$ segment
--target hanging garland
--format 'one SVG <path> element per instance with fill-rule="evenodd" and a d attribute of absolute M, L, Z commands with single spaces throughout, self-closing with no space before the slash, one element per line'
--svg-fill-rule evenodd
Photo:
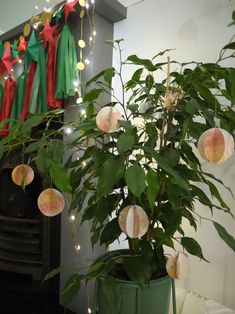
<path fill-rule="evenodd" d="M 19 119 L 24 120 L 28 113 L 43 113 L 48 110 L 62 107 L 62 100 L 72 96 L 76 96 L 80 85 L 80 72 L 85 68 L 85 64 L 89 64 L 88 58 L 93 52 L 96 33 L 94 29 L 94 0 L 69 0 L 53 14 L 45 8 L 44 12 L 40 15 L 33 15 L 29 23 L 25 24 L 23 32 L 18 41 L 16 40 L 11 44 L 10 42 L 0 43 L 0 77 L 4 77 L 6 83 L 0 85 L 0 122 L 7 118 L 11 121 L 5 125 L 5 130 L 0 135 L 5 137 L 8 133 L 8 127 L 13 128 Z M 78 42 L 79 52 L 79 63 L 77 59 L 76 42 L 68 24 L 68 19 L 71 13 L 79 15 L 81 23 L 81 37 Z M 84 61 L 84 49 L 86 45 L 83 35 L 83 22 L 85 14 L 88 18 L 90 29 L 90 46 L 87 53 L 87 56 Z M 23 63 L 23 72 L 14 80 L 13 76 L 15 63 Z M 38 6 L 34 7 L 37 11 Z"/>

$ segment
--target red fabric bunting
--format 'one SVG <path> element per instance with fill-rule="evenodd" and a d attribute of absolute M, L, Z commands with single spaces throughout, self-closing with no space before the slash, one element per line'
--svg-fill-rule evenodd
<path fill-rule="evenodd" d="M 30 98 L 30 95 L 32 87 L 35 74 L 37 66 L 37 63 L 34 61 L 32 61 L 29 72 L 28 77 L 25 93 L 24 104 L 23 103 L 23 108 L 22 112 L 20 116 L 20 119 L 24 120 L 27 114 L 28 114 L 28 110 Z"/>
<path fill-rule="evenodd" d="M 57 25 L 56 25 L 52 27 L 51 28 L 49 20 L 47 20 L 44 28 L 42 32 L 41 33 L 43 41 L 43 46 L 45 49 L 47 41 L 51 43 L 56 43 L 54 36 L 53 38 L 53 33 L 54 33 L 57 27 Z"/>
<path fill-rule="evenodd" d="M 4 53 L 1 60 L 2 60 L 2 65 L 3 65 L 0 70 L 0 75 L 2 75 L 7 71 L 10 76 L 12 76 L 12 69 L 11 54 L 11 50 L 10 46 L 7 46 L 5 49 Z"/>
<path fill-rule="evenodd" d="M 55 43 L 58 36 L 54 36 L 54 42 L 50 42 L 48 47 L 48 51 L 47 70 L 47 103 L 48 107 L 52 109 L 61 108 L 62 106 L 62 101 L 58 99 L 55 99 L 54 94 L 55 96 L 56 78 L 56 68 L 55 64 L 56 60 L 56 47 Z"/>
<path fill-rule="evenodd" d="M 2 121 L 10 118 L 12 106 L 13 105 L 15 90 L 16 86 L 16 82 L 10 77 L 5 81 L 5 88 L 4 93 L 2 106 L 0 112 L 0 121 Z M 3 136 L 7 136 L 9 131 L 8 132 L 9 123 L 6 123 L 3 128 L 3 131 L 0 132 L 0 135 Z"/>
<path fill-rule="evenodd" d="M 68 1 L 64 4 L 64 8 L 65 20 L 66 21 L 70 12 L 76 12 L 76 9 L 75 11 L 74 7 L 78 2 L 78 0 L 73 0 L 75 1 Z"/>

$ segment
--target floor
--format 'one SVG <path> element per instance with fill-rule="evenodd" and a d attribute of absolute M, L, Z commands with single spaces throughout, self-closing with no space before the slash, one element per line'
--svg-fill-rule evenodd
<path fill-rule="evenodd" d="M 43 289 L 40 282 L 33 282 L 31 276 L 26 275 L 22 275 L 12 274 L 0 271 L 0 313 L 3 314 L 70 314 L 76 314 L 64 309 L 59 305 L 59 297 L 58 293 Z"/>

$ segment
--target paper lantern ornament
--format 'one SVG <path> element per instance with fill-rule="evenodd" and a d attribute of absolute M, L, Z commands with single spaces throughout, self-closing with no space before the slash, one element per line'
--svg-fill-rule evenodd
<path fill-rule="evenodd" d="M 140 206 L 136 205 L 130 205 L 121 210 L 121 211 L 119 215 L 118 220 L 120 228 L 128 237 L 133 238 L 138 238 L 143 236 L 147 231 L 149 227 L 149 220 L 147 215 L 143 209 Z"/>
<path fill-rule="evenodd" d="M 29 166 L 25 164 L 23 164 L 16 166 L 13 170 L 11 175 L 14 183 L 19 186 L 23 186 L 28 185 L 33 181 L 34 177 L 34 173 L 33 169 Z"/>
<path fill-rule="evenodd" d="M 98 128 L 104 132 L 108 133 L 112 133 L 118 130 L 120 126 L 118 121 L 123 119 L 122 118 L 121 114 L 116 108 L 108 106 L 107 107 L 103 107 L 98 113 L 96 117 L 96 123 Z"/>
<path fill-rule="evenodd" d="M 49 188 L 41 192 L 41 193 L 38 198 L 38 206 L 43 215 L 50 217 L 56 216 L 56 215 L 60 214 L 63 210 L 65 205 L 65 201 L 63 195 L 57 190 L 53 188 Z"/>
<path fill-rule="evenodd" d="M 167 260 L 166 267 L 167 272 L 169 276 L 175 279 L 187 279 L 189 275 L 190 269 L 190 262 L 188 256 L 183 252 L 178 252 L 169 256 Z"/>
<path fill-rule="evenodd" d="M 227 132 L 226 130 L 219 128 L 211 128 L 203 133 L 200 137 L 198 143 L 198 149 L 203 159 L 207 160 L 208 162 L 215 163 L 220 163 L 230 158 L 233 153 L 234 149 L 234 141 L 232 135 Z"/>

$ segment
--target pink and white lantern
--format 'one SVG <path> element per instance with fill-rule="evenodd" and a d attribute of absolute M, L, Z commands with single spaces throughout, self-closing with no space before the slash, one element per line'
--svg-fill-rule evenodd
<path fill-rule="evenodd" d="M 187 279 L 189 275 L 190 271 L 190 262 L 188 257 L 186 253 L 182 252 L 176 252 L 168 257 L 166 265 L 166 269 L 169 276 L 175 279 Z"/>
<path fill-rule="evenodd" d="M 200 137 L 198 143 L 198 149 L 203 159 L 207 160 L 208 162 L 215 163 L 220 163 L 230 158 L 233 153 L 234 149 L 234 140 L 231 134 L 226 131 L 226 130 L 219 128 L 211 128 L 203 133 Z"/>
<path fill-rule="evenodd" d="M 140 206 L 136 205 L 130 205 L 121 210 L 121 211 L 119 215 L 118 220 L 120 228 L 128 237 L 133 238 L 137 238 L 141 237 L 148 231 L 149 225 L 149 220 L 147 215 L 144 210 Z"/>
<path fill-rule="evenodd" d="M 97 127 L 101 130 L 106 133 L 112 133 L 118 130 L 120 126 L 119 125 L 119 120 L 122 120 L 122 116 L 120 112 L 115 108 L 114 107 L 106 106 L 107 107 L 103 107 L 98 113 L 96 117 L 96 121 Z"/>

